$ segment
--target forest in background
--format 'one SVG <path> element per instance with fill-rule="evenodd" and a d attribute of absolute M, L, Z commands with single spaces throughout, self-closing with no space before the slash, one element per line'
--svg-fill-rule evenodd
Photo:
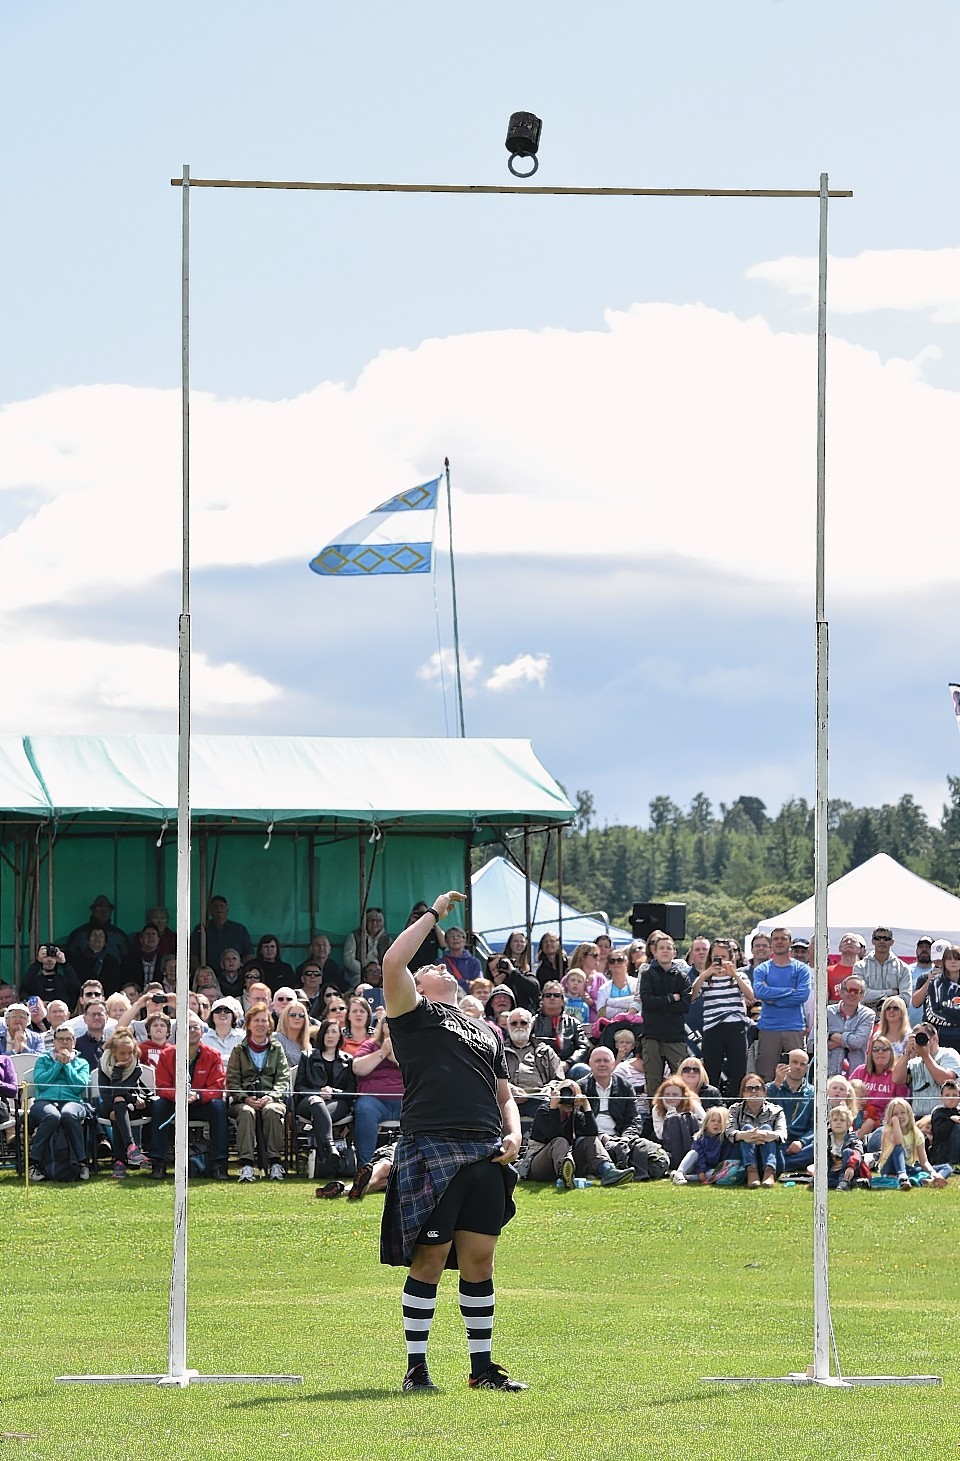
<path fill-rule="evenodd" d="M 582 912 L 605 911 L 612 923 L 629 929 L 632 904 L 639 901 L 678 901 L 687 905 L 687 940 L 700 932 L 742 938 L 758 921 L 783 911 L 813 893 L 814 811 L 803 798 L 788 801 L 773 815 L 758 797 L 740 796 L 731 804 L 714 805 L 702 791 L 684 809 L 664 794 L 649 803 L 650 823 L 647 827 L 612 824 L 597 827 L 593 796 L 578 790 L 570 800 L 578 807 L 575 823 L 563 832 L 563 900 Z M 829 878 L 831 882 L 883 851 L 912 871 L 954 893 L 960 892 L 960 777 L 947 776 L 947 796 L 938 825 L 932 823 L 910 793 L 882 807 L 857 807 L 843 799 L 829 802 Z M 533 879 L 557 894 L 556 837 L 530 836 Z M 499 844 L 478 849 L 476 867 L 503 852 Z M 511 852 L 523 864 L 522 843 L 511 839 Z M 887 910 L 877 909 L 877 920 L 891 917 Z"/>

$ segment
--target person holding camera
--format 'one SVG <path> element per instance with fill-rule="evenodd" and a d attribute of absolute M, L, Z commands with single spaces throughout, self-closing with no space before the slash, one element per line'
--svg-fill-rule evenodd
<path fill-rule="evenodd" d="M 118 1018 L 117 1027 L 130 1026 L 140 1044 L 149 1039 L 148 1026 L 155 1015 L 161 1014 L 166 1016 L 170 1022 L 169 1039 L 175 1042 L 176 1022 L 173 1016 L 176 1003 L 175 995 L 169 994 L 160 982 L 153 982 L 147 986 L 142 995 Z"/>
<path fill-rule="evenodd" d="M 893 1079 L 906 1084 L 914 1114 L 925 1133 L 929 1130 L 931 1113 L 940 1102 L 941 1088 L 946 1081 L 960 1077 L 960 1055 L 954 1048 L 940 1045 L 940 1033 L 935 1025 L 925 1021 L 914 1027 L 903 1054 L 895 1061 L 892 1073 Z"/>
<path fill-rule="evenodd" d="M 55 999 L 61 1000 L 72 1010 L 78 1002 L 82 986 L 82 982 L 74 969 L 67 961 L 66 955 L 58 945 L 52 942 L 39 947 L 36 961 L 30 965 L 21 981 L 20 990 L 22 999 L 35 994 L 48 1005 Z"/>
<path fill-rule="evenodd" d="M 595 1115 L 576 1081 L 562 1081 L 552 1090 L 548 1104 L 539 1111 L 534 1119 L 518 1169 L 521 1177 L 529 1181 L 546 1182 L 559 1179 L 568 1190 L 574 1188 L 574 1178 L 602 1174 L 613 1165 L 601 1140 Z"/>
<path fill-rule="evenodd" d="M 540 1010 L 541 987 L 534 977 L 519 970 L 508 956 L 501 955 L 497 959 L 491 971 L 495 986 L 505 984 L 511 989 L 518 1007 L 522 1008 L 535 1015 Z"/>

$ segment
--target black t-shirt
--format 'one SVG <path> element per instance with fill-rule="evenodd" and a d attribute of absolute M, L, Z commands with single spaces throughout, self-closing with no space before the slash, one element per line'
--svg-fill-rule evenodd
<path fill-rule="evenodd" d="M 502 1118 L 496 1095 L 497 1080 L 508 1078 L 502 1043 L 488 1026 L 462 1014 L 456 1007 L 420 999 L 414 1009 L 402 1015 L 389 1017 L 390 1036 L 403 1077 L 404 1093 L 401 1111 L 401 1128 L 405 1135 L 451 1130 L 469 1130 L 496 1137 L 502 1130 Z"/>

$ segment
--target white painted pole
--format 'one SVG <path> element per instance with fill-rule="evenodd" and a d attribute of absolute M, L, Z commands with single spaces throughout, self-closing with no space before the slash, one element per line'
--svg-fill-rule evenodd
<path fill-rule="evenodd" d="M 831 1328 L 829 1292 L 829 1251 L 827 1216 L 827 1018 L 828 923 L 827 914 L 828 865 L 828 626 L 825 614 L 825 442 L 828 174 L 820 175 L 819 247 L 816 488 L 816 672 L 815 705 L 816 735 L 815 768 L 814 928 L 814 1051 L 815 1073 L 814 1116 L 814 1230 L 813 1253 L 814 1309 L 814 1380 L 829 1380 Z"/>
<path fill-rule="evenodd" d="M 190 853 L 191 835 L 190 800 L 191 652 L 190 648 L 189 371 L 189 167 L 184 164 L 182 203 L 182 357 L 181 380 L 182 404 L 182 532 L 181 613 L 179 619 L 179 709 L 177 837 L 177 945 L 175 1090 L 176 1116 L 174 1123 L 174 1228 L 169 1314 L 168 1384 L 186 1384 L 190 1378 L 186 1367 L 187 1303 L 188 1129 L 187 1125 L 190 916 Z"/>

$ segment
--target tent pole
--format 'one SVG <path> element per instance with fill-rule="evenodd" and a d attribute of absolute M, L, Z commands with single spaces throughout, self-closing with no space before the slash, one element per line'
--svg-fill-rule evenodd
<path fill-rule="evenodd" d="M 54 886 L 53 853 L 54 838 L 53 833 L 53 825 L 52 821 L 48 825 L 47 841 L 48 881 L 48 942 L 55 939 L 54 910 Z"/>
<path fill-rule="evenodd" d="M 523 834 L 525 893 L 525 921 L 528 945 L 530 944 L 532 936 L 531 899 L 531 854 L 529 828 L 529 821 L 525 818 Z"/>
<path fill-rule="evenodd" d="M 199 905 L 201 909 L 199 947 L 199 963 L 206 965 L 207 961 L 207 913 L 210 895 L 207 878 L 207 863 L 208 843 L 206 827 L 202 827 L 199 832 L 198 841 Z"/>
<path fill-rule="evenodd" d="M 315 876 L 316 869 L 315 852 L 315 831 L 311 829 L 308 842 L 308 905 L 309 939 L 311 943 L 317 932 L 316 923 L 316 899 Z"/>
<path fill-rule="evenodd" d="M 14 855 L 13 876 L 14 890 L 12 982 L 15 986 L 19 986 L 21 968 L 23 968 L 23 938 L 22 909 L 23 886 L 22 865 L 22 837 L 19 829 L 14 830 Z"/>
<path fill-rule="evenodd" d="M 562 955 L 563 941 L 563 846 L 562 829 L 559 825 L 556 829 L 557 841 L 557 854 L 558 920 L 558 938 Z M 559 957 L 558 962 L 562 970 L 562 957 Z"/>

